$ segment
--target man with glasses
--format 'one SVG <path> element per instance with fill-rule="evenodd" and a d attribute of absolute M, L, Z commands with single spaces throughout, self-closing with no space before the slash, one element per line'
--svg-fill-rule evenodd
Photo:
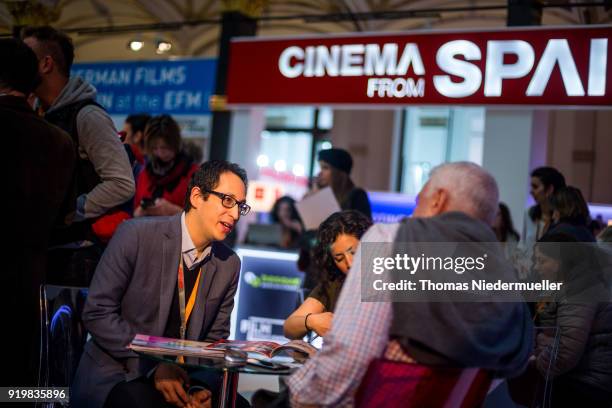
<path fill-rule="evenodd" d="M 83 313 L 83 321 L 92 338 L 87 344 L 76 373 L 71 395 L 71 404 L 75 407 L 198 407 L 211 405 L 211 392 L 206 388 L 194 387 L 195 383 L 182 368 L 176 365 L 155 362 L 142 358 L 126 348 L 137 333 L 190 340 L 213 341 L 228 337 L 230 328 L 230 317 L 238 284 L 240 261 L 233 251 L 221 243 L 232 230 L 241 216 L 249 212 L 250 208 L 245 202 L 247 182 L 246 172 L 236 164 L 218 160 L 203 163 L 190 180 L 183 213 L 170 217 L 144 217 L 124 222 L 115 233 L 96 270 Z M 207 378 L 208 388 L 215 390 L 215 378 Z"/>

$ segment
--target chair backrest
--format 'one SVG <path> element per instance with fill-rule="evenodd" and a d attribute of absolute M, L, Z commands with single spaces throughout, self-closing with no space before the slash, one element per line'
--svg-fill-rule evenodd
<path fill-rule="evenodd" d="M 67 287 L 48 285 L 42 285 L 41 290 L 40 308 L 41 312 L 41 345 L 39 386 L 69 387 L 71 383 L 83 350 L 84 345 L 87 339 L 87 334 L 82 323 L 81 316 L 87 293 L 87 288 L 79 287 Z"/>
<path fill-rule="evenodd" d="M 490 376 L 483 370 L 476 368 L 468 368 L 438 367 L 392 361 L 384 359 L 375 359 L 370 364 L 356 395 L 355 405 L 360 408 L 371 407 L 383 407 L 387 408 L 404 407 L 470 408 L 480 406 L 484 400 L 492 380 Z"/>
<path fill-rule="evenodd" d="M 543 408 L 547 408 L 551 406 L 551 399 L 553 384 L 552 370 L 556 362 L 559 347 L 560 335 L 560 331 L 558 327 L 554 327 L 534 326 L 534 337 L 536 340 L 540 334 L 552 340 L 547 344 L 545 352 L 548 357 L 548 360 L 545 372 L 541 373 L 541 378 L 538 379 L 534 396 L 534 399 L 531 406 L 535 406 Z"/>

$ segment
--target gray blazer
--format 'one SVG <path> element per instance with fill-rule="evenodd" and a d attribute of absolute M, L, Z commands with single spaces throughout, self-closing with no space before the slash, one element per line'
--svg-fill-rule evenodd
<path fill-rule="evenodd" d="M 71 406 L 80 407 L 102 408 L 111 389 L 121 381 L 129 381 L 146 374 L 155 364 L 125 348 L 137 333 L 162 336 L 165 329 L 176 285 L 178 263 L 181 250 L 181 224 L 179 215 L 171 217 L 150 217 L 131 220 L 121 224 L 108 246 L 95 272 L 83 313 L 83 321 L 92 338 L 87 342 L 77 370 L 71 392 Z M 230 319 L 239 277 L 240 261 L 237 255 L 222 243 L 214 242 L 211 257 L 204 265 L 202 279 L 198 288 L 197 299 L 188 328 L 186 337 L 192 340 L 213 341 L 228 337 L 230 328 Z"/>

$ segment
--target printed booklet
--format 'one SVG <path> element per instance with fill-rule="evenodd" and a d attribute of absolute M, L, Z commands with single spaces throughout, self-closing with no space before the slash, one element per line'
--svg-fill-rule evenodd
<path fill-rule="evenodd" d="M 274 342 L 264 341 L 244 341 L 222 340 L 212 343 L 194 341 L 137 334 L 128 347 L 134 351 L 138 351 L 164 355 L 178 355 L 198 357 L 217 358 L 223 358 L 225 352 L 228 348 L 237 349 L 248 353 L 250 358 L 254 354 L 258 354 L 269 359 L 284 352 L 290 353 L 297 352 L 292 355 L 296 360 L 303 360 L 315 354 L 318 350 L 308 343 L 301 340 L 294 340 L 282 345 Z"/>
<path fill-rule="evenodd" d="M 268 358 L 271 358 L 285 352 L 286 353 L 297 352 L 301 355 L 301 359 L 311 357 L 318 351 L 315 347 L 304 341 L 300 340 L 294 340 L 282 345 L 274 342 L 266 341 L 250 341 L 228 340 L 220 340 L 207 346 L 212 349 L 223 350 L 228 348 L 237 349 L 249 353 L 253 353 L 262 355 Z"/>

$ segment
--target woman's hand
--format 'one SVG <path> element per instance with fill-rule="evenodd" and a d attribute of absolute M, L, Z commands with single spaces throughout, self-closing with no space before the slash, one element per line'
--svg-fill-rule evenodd
<path fill-rule="evenodd" d="M 153 206 L 148 207 L 144 208 L 140 205 L 134 212 L 134 217 L 145 216 L 168 216 L 175 215 L 181 212 L 183 208 L 170 202 L 163 198 L 157 198 Z"/>

